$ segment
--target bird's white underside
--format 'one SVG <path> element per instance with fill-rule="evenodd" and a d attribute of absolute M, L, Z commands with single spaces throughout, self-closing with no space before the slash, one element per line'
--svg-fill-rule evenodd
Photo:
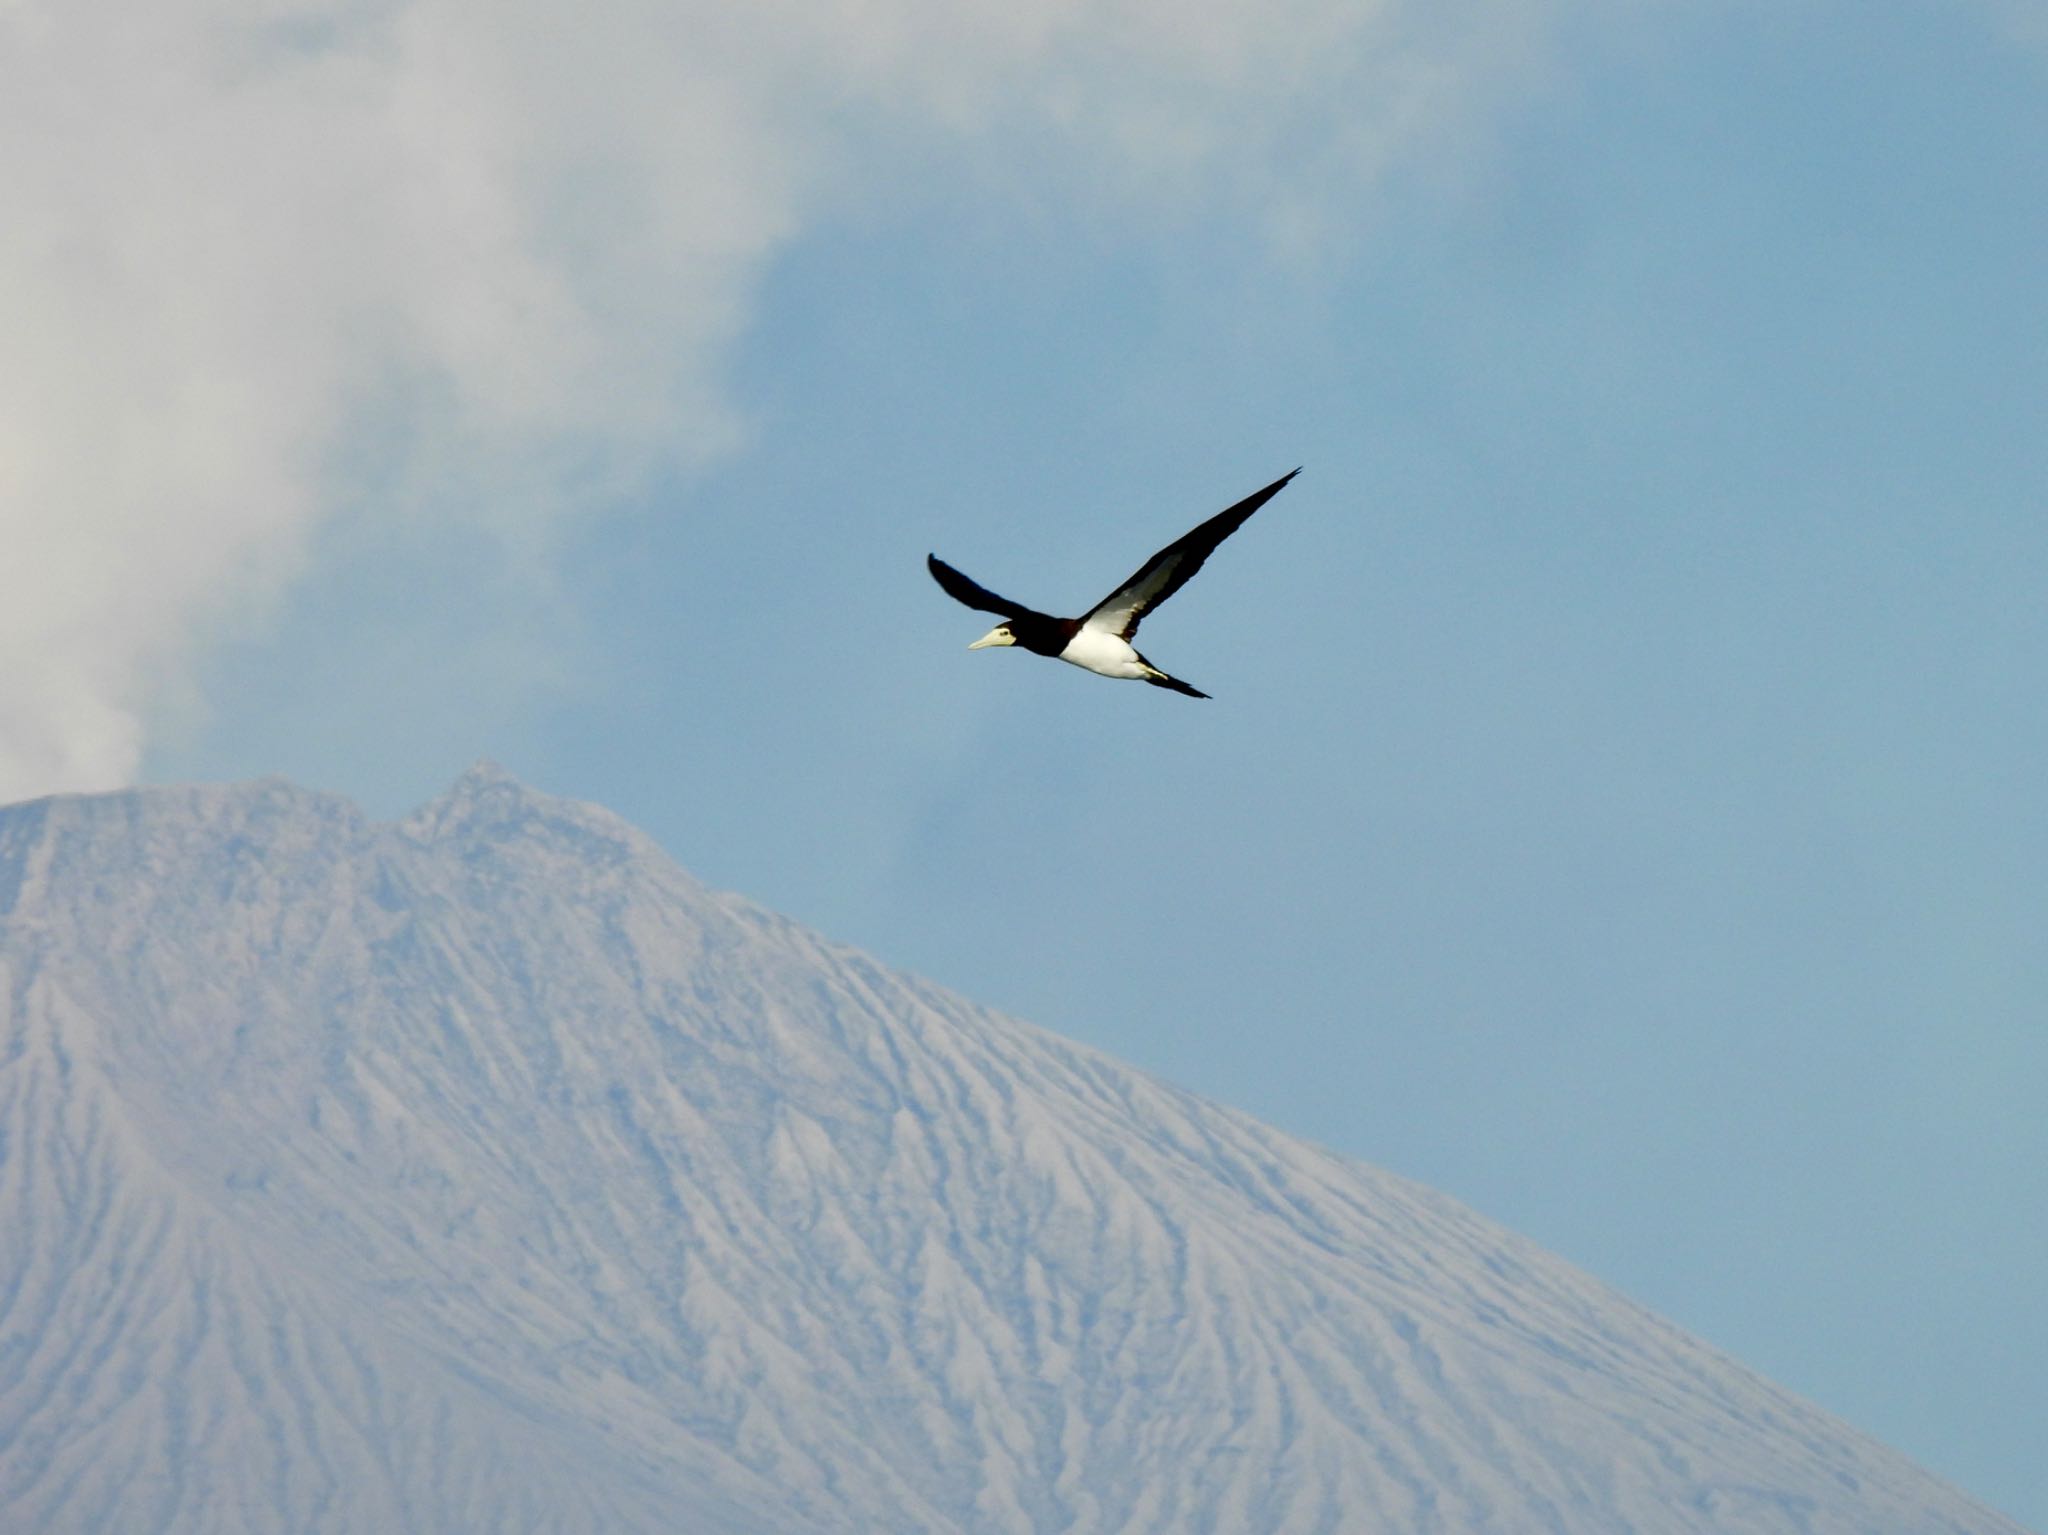
<path fill-rule="evenodd" d="M 1154 669 L 1146 665 L 1132 646 L 1113 632 L 1086 623 L 1060 653 L 1059 659 L 1107 677 L 1126 679 L 1143 679 L 1153 674 Z"/>

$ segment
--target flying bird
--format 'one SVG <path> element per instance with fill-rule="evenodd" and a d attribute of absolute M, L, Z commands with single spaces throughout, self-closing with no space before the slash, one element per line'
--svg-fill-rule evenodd
<path fill-rule="evenodd" d="M 1214 549 L 1300 472 L 1299 468 L 1204 522 L 1151 557 L 1127 581 L 1080 618 L 1055 618 L 989 591 L 933 554 L 928 554 L 928 568 L 939 585 L 956 600 L 972 608 L 1001 615 L 1005 621 L 968 647 L 1019 646 L 1040 655 L 1057 658 L 1109 678 L 1139 680 L 1200 699 L 1211 696 L 1153 666 L 1131 643 L 1141 621 L 1196 573 Z"/>

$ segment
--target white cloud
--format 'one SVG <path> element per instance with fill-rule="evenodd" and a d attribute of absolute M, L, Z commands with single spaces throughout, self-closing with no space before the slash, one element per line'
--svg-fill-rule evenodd
<path fill-rule="evenodd" d="M 1540 6 L 1496 0 L 1454 35 L 1409 0 L 599 0 L 577 6 L 523 0 L 212 1 L 10 0 L 0 13 L 0 500 L 0 797 L 119 784 L 136 772 L 147 724 L 217 625 L 259 614 L 287 588 L 323 524 L 340 517 L 472 517 L 516 541 L 631 489 L 654 465 L 692 462 L 737 440 L 719 378 L 763 265 L 827 199 L 857 197 L 876 147 L 908 133 L 1052 153 L 1068 173 L 1151 197 L 1228 197 L 1284 229 L 1443 122 L 1535 34 Z"/>

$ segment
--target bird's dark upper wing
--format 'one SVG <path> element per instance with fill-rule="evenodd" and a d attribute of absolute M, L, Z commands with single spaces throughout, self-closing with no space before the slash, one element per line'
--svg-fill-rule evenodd
<path fill-rule="evenodd" d="M 1114 633 L 1128 642 L 1146 613 L 1169 598 L 1198 570 L 1215 547 L 1301 472 L 1297 469 L 1213 517 L 1154 555 L 1128 580 L 1083 617 L 1084 625 Z"/>
<path fill-rule="evenodd" d="M 928 567 L 933 577 L 948 594 L 964 605 L 1010 618 L 1034 616 L 1034 610 L 993 593 L 932 554 L 928 554 Z"/>

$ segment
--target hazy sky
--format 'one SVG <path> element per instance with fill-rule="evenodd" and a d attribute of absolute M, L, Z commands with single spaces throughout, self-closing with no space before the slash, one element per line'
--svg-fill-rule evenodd
<path fill-rule="evenodd" d="M 15 0 L 0 31 L 0 795 L 281 772 L 400 814 L 478 757 L 635 819 L 704 879 L 1307 1136 L 1456 1193 L 2036 1527 L 2048 1527 L 2048 795 L 2048 3 L 1986 0 L 1500 0 L 1447 12 L 1421 0 L 776 0 L 755 4 Z M 1212 703 L 965 645 L 987 627 L 924 576 L 929 549 L 1001 591 L 1074 613 L 1186 526 L 1300 463 L 1305 471 L 1146 626 L 1145 650 Z"/>

